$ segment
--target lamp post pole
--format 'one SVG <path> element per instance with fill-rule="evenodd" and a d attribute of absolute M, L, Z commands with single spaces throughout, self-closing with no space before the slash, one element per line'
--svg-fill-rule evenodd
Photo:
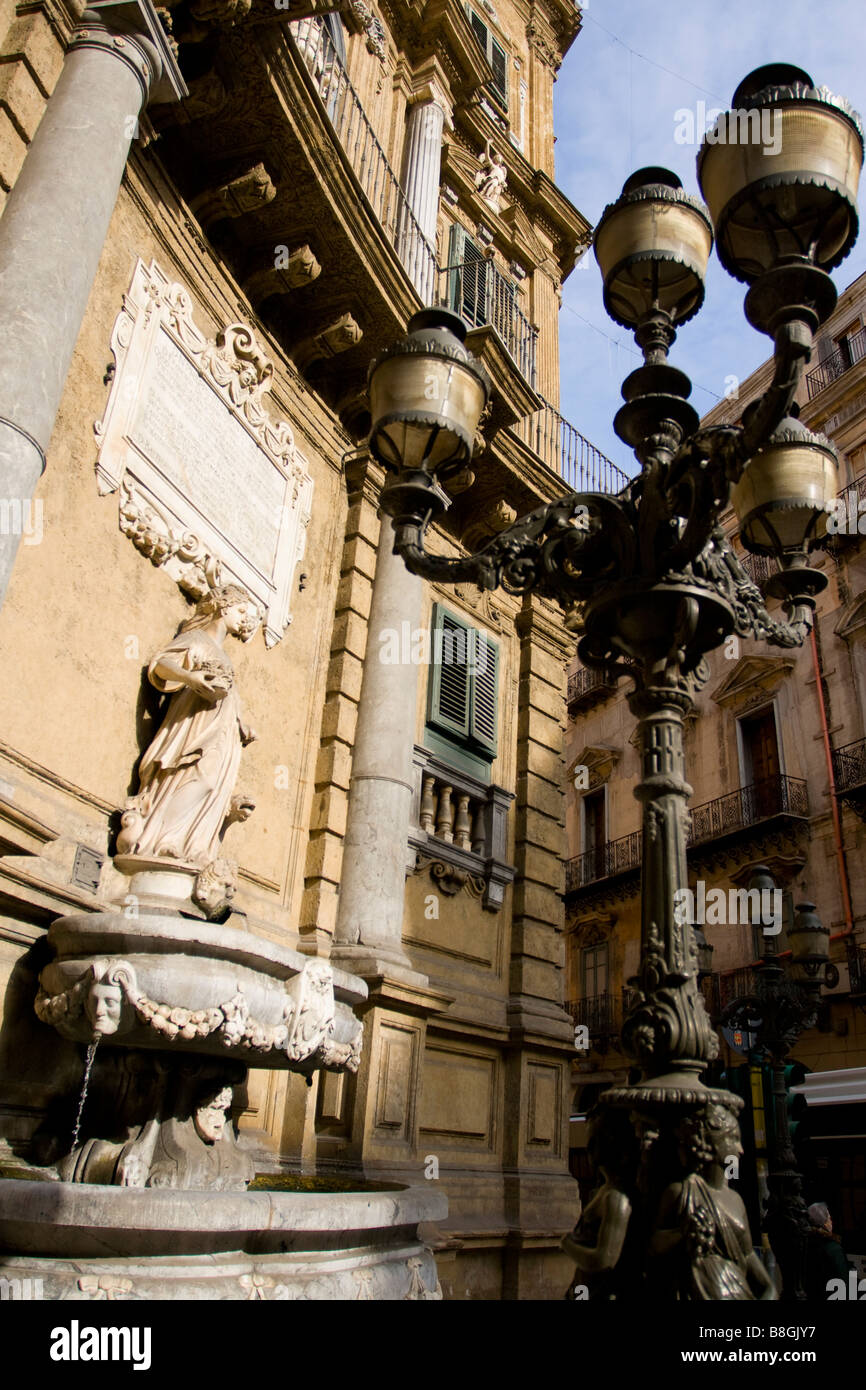
<path fill-rule="evenodd" d="M 467 466 L 490 385 L 484 370 L 464 347 L 465 324 L 445 310 L 427 309 L 411 320 L 409 336 L 380 355 L 370 367 L 371 451 L 390 473 L 381 504 L 394 521 L 395 547 L 411 572 L 433 581 L 541 594 L 580 611 L 580 661 L 631 677 L 629 705 L 638 722 L 643 837 L 641 947 L 636 995 L 622 1029 L 623 1046 L 639 1067 L 639 1081 L 604 1092 L 591 1132 L 602 1185 L 594 1217 L 566 1243 L 592 1298 L 773 1299 L 776 1290 L 754 1252 L 743 1202 L 727 1185 L 728 1159 L 740 1152 L 737 1097 L 705 1086 L 700 1076 L 719 1049 L 699 988 L 696 944 L 684 909 L 690 788 L 683 763 L 683 721 L 709 671 L 706 656 L 734 633 L 794 649 L 807 638 L 825 577 L 808 566 L 807 551 L 821 539 L 837 481 L 833 446 L 801 425 L 791 409 L 815 333 L 835 307 L 836 292 L 828 273 L 846 256 L 857 236 L 856 189 L 864 151 L 857 113 L 798 69 L 774 64 L 745 78 L 700 151 L 697 170 L 709 211 L 667 169 L 643 169 L 631 177 L 595 229 L 595 253 L 603 274 L 605 306 L 615 321 L 633 330 L 645 363 L 626 379 L 614 427 L 641 463 L 639 475 L 619 494 L 571 493 L 523 517 L 474 555 L 448 559 L 425 551 L 425 533 L 449 505 L 441 483 Z M 750 323 L 773 338 L 775 370 L 771 384 L 738 426 L 701 429 L 687 376 L 667 361 L 677 330 L 701 308 L 714 231 L 719 256 L 728 271 L 749 285 L 744 308 Z M 786 620 L 773 617 L 734 553 L 719 523 L 732 504 L 748 550 L 777 556 L 781 568 L 766 589 L 783 602 Z M 768 121 L 774 122 L 774 147 L 763 144 Z"/>

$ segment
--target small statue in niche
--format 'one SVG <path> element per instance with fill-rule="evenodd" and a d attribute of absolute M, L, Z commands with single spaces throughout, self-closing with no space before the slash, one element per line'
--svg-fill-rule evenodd
<path fill-rule="evenodd" d="M 261 611 L 240 586 L 228 583 L 211 590 L 198 602 L 194 615 L 182 624 L 175 639 L 153 657 L 147 672 L 152 686 L 171 697 L 161 726 L 142 759 L 139 770 L 140 790 L 127 802 L 117 843 L 118 854 L 170 859 L 204 870 L 221 860 L 221 842 L 226 829 L 234 820 L 245 820 L 255 807 L 250 797 L 234 794 L 242 748 L 257 738 L 241 706 L 230 661 L 222 646 L 228 634 L 247 642 L 261 623 Z"/>
<path fill-rule="evenodd" d="M 741 1196 L 726 1185 L 725 1161 L 743 1153 L 737 1118 L 727 1106 L 710 1104 L 700 1113 L 684 1118 L 676 1129 L 680 1158 L 687 1176 L 669 1186 L 662 1197 L 651 1249 L 657 1275 L 669 1274 L 676 1297 L 686 1300 L 774 1300 L 778 1295 L 767 1271 L 754 1251 L 748 1216 Z"/>
<path fill-rule="evenodd" d="M 620 1285 L 617 1269 L 625 1244 L 633 1207 L 632 1181 L 636 1166 L 636 1142 L 627 1113 L 606 1108 L 591 1115 L 588 1148 L 590 1159 L 600 1180 L 573 1232 L 562 1239 L 562 1248 L 577 1264 L 577 1272 L 565 1298 L 574 1302 L 578 1290 L 585 1286 L 590 1300 L 609 1300 L 615 1298 Z"/>
<path fill-rule="evenodd" d="M 502 157 L 488 140 L 485 151 L 479 158 L 481 167 L 475 177 L 475 185 L 482 198 L 494 212 L 500 213 L 501 197 L 507 185 L 507 170 Z"/>

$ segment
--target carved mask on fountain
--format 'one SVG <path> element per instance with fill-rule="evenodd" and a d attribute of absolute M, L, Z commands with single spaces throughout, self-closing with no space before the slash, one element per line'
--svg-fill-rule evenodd
<path fill-rule="evenodd" d="M 194 1125 L 199 1138 L 207 1144 L 217 1143 L 223 1136 L 228 1120 L 228 1113 L 232 1100 L 232 1089 L 226 1086 L 203 1101 L 196 1109 L 194 1115 Z"/>

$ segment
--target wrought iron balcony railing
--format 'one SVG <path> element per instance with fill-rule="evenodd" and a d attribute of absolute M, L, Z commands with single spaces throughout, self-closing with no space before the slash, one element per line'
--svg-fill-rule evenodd
<path fill-rule="evenodd" d="M 809 812 L 806 780 L 778 776 L 752 784 L 693 808 L 687 844 L 690 850 L 719 838 L 743 831 L 779 815 L 807 819 Z M 566 861 L 566 893 L 573 892 L 599 880 L 639 869 L 642 855 L 642 836 L 639 830 L 591 849 Z"/>
<path fill-rule="evenodd" d="M 778 564 L 771 557 L 744 552 L 738 555 L 740 562 L 754 583 L 760 587 L 772 575 L 778 572 Z"/>
<path fill-rule="evenodd" d="M 603 1046 L 620 1033 L 623 1020 L 629 1009 L 633 994 L 631 989 L 624 987 L 621 992 L 605 992 L 600 994 L 566 1002 L 565 1007 L 577 1026 L 587 1026 L 591 1042 L 596 1046 Z"/>
<path fill-rule="evenodd" d="M 394 248 L 423 303 L 431 303 L 436 283 L 436 254 L 423 233 L 340 59 L 331 37 L 316 17 L 293 21 L 289 27 L 297 47 L 310 71 L 332 126 L 370 205 L 386 236 Z"/>
<path fill-rule="evenodd" d="M 848 961 L 850 993 L 859 996 L 866 995 L 866 945 L 855 941 L 849 937 L 845 941 Z"/>
<path fill-rule="evenodd" d="M 598 880 L 618 874 L 640 869 L 642 850 L 642 835 L 640 830 L 605 843 L 567 861 L 566 866 L 566 892 L 571 892 Z"/>
<path fill-rule="evenodd" d="M 573 490 L 618 493 L 628 481 L 628 476 L 589 441 L 546 400 L 542 409 L 525 418 L 514 427 L 515 432 L 547 465 L 560 475 Z"/>
<path fill-rule="evenodd" d="M 316 16 L 294 21 L 288 27 L 310 73 L 323 106 L 371 208 L 424 304 L 439 303 L 455 308 L 472 328 L 491 325 L 498 333 L 522 375 L 534 388 L 538 331 L 520 307 L 518 288 L 484 258 L 439 268 L 434 248 L 424 235 L 351 82 L 330 35 Z M 545 400 L 542 409 L 518 424 L 517 432 L 539 457 L 576 490 L 618 492 L 628 480 L 626 475 Z"/>
<path fill-rule="evenodd" d="M 862 787 L 866 782 L 866 738 L 833 750 L 832 757 L 835 784 L 837 793 L 841 795 L 857 787 Z"/>
<path fill-rule="evenodd" d="M 617 676 L 607 669 L 601 670 L 592 669 L 581 666 L 568 676 L 567 700 L 569 713 L 593 703 L 616 690 L 618 681 Z"/>
<path fill-rule="evenodd" d="M 841 504 L 842 515 L 839 520 L 843 523 L 841 529 L 832 534 L 836 545 L 843 544 L 851 537 L 855 538 L 865 533 L 860 530 L 861 512 L 866 510 L 866 474 L 861 474 L 839 491 L 838 499 Z M 866 520 L 863 524 L 866 530 Z"/>
<path fill-rule="evenodd" d="M 841 376 L 866 356 L 866 329 L 860 329 L 857 333 L 846 339 L 844 344 L 826 358 L 813 370 L 806 374 L 807 391 L 810 400 Z"/>
<path fill-rule="evenodd" d="M 692 847 L 750 827 L 777 815 L 785 815 L 801 818 L 808 817 L 807 781 L 783 776 L 776 776 L 755 783 L 692 808 L 688 846 Z"/>
<path fill-rule="evenodd" d="M 707 1009 L 713 1023 L 718 1024 L 728 1006 L 736 1000 L 755 994 L 757 983 L 756 973 L 750 965 L 730 971 L 714 972 L 705 976 L 701 983 Z"/>
<path fill-rule="evenodd" d="M 535 386 L 538 329 L 532 325 L 520 306 L 517 285 L 502 275 L 491 261 L 479 256 L 440 269 L 437 290 L 438 302 L 454 309 L 472 327 L 491 325 L 498 333 L 521 373 L 531 386 Z"/>

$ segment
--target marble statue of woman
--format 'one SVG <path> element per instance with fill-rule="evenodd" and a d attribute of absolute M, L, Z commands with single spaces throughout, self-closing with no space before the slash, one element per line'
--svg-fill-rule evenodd
<path fill-rule="evenodd" d="M 253 807 L 248 800 L 241 807 L 233 797 L 242 748 L 257 737 L 245 717 L 235 685 L 233 667 L 222 646 L 228 634 L 248 641 L 258 628 L 262 613 L 239 585 L 227 584 L 211 590 L 198 604 L 194 615 L 181 625 L 176 637 L 149 662 L 148 679 L 157 690 L 170 696 L 163 723 L 139 764 L 140 791 L 127 802 L 117 843 L 118 854 L 166 858 L 205 868 L 218 859 L 222 834 L 231 819 L 245 819 Z"/>

